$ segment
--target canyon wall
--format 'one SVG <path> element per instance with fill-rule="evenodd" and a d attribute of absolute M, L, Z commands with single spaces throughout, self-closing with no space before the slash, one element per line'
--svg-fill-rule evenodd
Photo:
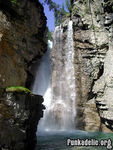
<path fill-rule="evenodd" d="M 22 86 L 30 88 L 33 82 L 34 78 L 34 74 L 31 70 L 31 66 L 35 63 L 36 60 L 41 58 L 47 49 L 46 40 L 46 19 L 42 6 L 38 1 L 34 0 L 19 0 L 15 1 L 11 0 L 0 0 L 0 149 L 21 150 L 30 149 L 34 149 L 36 141 L 36 135 L 37 125 L 39 120 L 43 115 L 42 109 L 44 108 L 42 104 L 43 100 L 42 96 L 37 96 L 32 94 L 16 92 L 10 93 L 5 93 L 5 88 L 9 86 Z"/>
<path fill-rule="evenodd" d="M 74 25 L 73 24 L 74 34 L 75 59 L 75 66 L 76 88 L 76 101 L 77 111 L 76 124 L 76 128 L 83 129 L 89 131 L 100 131 L 112 132 L 113 127 L 112 126 L 113 117 L 112 112 L 112 106 L 113 98 L 112 94 L 113 90 L 113 84 L 112 86 L 113 76 L 113 52 L 112 36 L 113 38 L 112 29 L 113 18 L 112 7 L 112 3 L 104 1 L 100 1 L 96 0 L 92 1 L 86 0 L 87 1 L 79 0 L 74 0 L 72 4 L 73 4 L 72 18 Z"/>
<path fill-rule="evenodd" d="M 45 37 L 46 31 L 46 18 L 44 14 L 42 5 L 37 1 L 33 0 L 22 0 L 24 1 L 19 0 L 14 2 L 10 0 L 1 0 L 0 3 L 0 69 L 0 91 L 8 86 L 17 86 L 19 85 L 29 87 L 31 86 L 31 81 L 33 81 L 33 76 L 31 71 L 30 73 L 30 67 L 32 64 L 36 59 L 41 57 L 46 50 L 46 41 Z"/>
<path fill-rule="evenodd" d="M 45 109 L 43 105 L 42 106 L 43 98 L 44 97 L 37 95 L 27 94 L 23 92 L 19 93 L 15 92 L 11 93 L 7 92 L 9 93 L 4 93 L 4 94 L 0 100 L 0 149 L 15 150 L 34 150 L 36 142 L 37 142 L 36 137 L 37 125 L 41 117 L 43 117 L 43 109 Z"/>

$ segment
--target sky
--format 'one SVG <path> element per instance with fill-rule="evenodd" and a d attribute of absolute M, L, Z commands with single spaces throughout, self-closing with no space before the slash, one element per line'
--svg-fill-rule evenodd
<path fill-rule="evenodd" d="M 44 11 L 47 18 L 47 25 L 50 31 L 53 31 L 54 29 L 54 15 L 52 11 L 49 11 L 49 8 L 47 4 L 44 4 Z M 63 2 L 65 5 L 65 0 L 54 0 L 52 1 L 62 6 Z M 38 0 L 42 3 L 43 3 L 44 0 Z"/>

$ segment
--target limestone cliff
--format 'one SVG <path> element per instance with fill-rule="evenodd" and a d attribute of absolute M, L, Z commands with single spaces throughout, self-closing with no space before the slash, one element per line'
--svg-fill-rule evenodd
<path fill-rule="evenodd" d="M 46 43 L 45 39 L 46 29 L 46 18 L 44 14 L 42 5 L 37 1 L 33 0 L 22 0 L 24 1 L 19 0 L 15 1 L 16 2 L 9 0 L 0 0 L 0 69 L 0 89 L 4 88 L 8 86 L 18 86 L 18 85 L 30 87 L 31 81 L 33 78 L 32 74 L 29 72 L 30 68 L 30 66 L 32 63 L 36 58 L 40 58 L 46 50 Z"/>
<path fill-rule="evenodd" d="M 76 120 L 77 128 L 82 129 L 96 131 L 100 130 L 105 131 L 109 131 L 111 132 L 113 128 L 112 125 L 113 118 L 112 109 L 113 98 L 112 94 L 113 90 L 112 80 L 113 76 L 113 69 L 112 71 L 113 63 L 113 59 L 112 30 L 113 16 L 112 5 L 112 1 L 84 0 L 86 1 L 80 0 L 73 0 L 73 10 L 72 19 L 74 23 L 74 29 L 75 63 L 76 88 L 77 117 Z"/>

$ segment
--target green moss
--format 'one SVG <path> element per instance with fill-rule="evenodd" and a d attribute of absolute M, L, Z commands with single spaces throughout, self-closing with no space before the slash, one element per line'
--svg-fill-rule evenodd
<path fill-rule="evenodd" d="M 26 93 L 32 93 L 30 90 L 22 86 L 10 86 L 12 87 L 7 87 L 6 90 L 6 92 L 22 92 L 22 91 Z"/>
<path fill-rule="evenodd" d="M 20 4 L 16 1 L 18 0 L 11 0 L 11 3 L 18 6 Z"/>

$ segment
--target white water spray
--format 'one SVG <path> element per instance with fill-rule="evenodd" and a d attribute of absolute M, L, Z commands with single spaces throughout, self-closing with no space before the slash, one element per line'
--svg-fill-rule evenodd
<path fill-rule="evenodd" d="M 50 48 L 52 48 L 52 43 L 49 39 L 48 42 L 48 49 L 44 56 L 42 58 L 40 62 L 40 64 L 37 69 L 36 76 L 34 84 L 32 88 L 32 91 L 34 94 L 41 95 L 43 96 L 45 93 L 48 87 L 50 80 L 51 73 L 50 58 Z"/>
<path fill-rule="evenodd" d="M 67 130 L 75 129 L 75 117 L 76 113 L 75 108 L 75 83 L 74 64 L 74 53 L 73 38 L 73 34 L 72 21 L 69 21 L 68 25 L 67 36 L 65 43 L 63 43 L 63 28 L 60 26 L 56 27 L 53 34 L 53 48 L 51 56 L 53 66 L 52 68 L 52 72 L 51 83 L 48 88 L 44 95 L 44 104 L 46 107 L 46 109 L 44 113 L 44 117 L 41 120 L 39 124 L 39 130 L 50 130 L 48 131 L 57 130 Z"/>

